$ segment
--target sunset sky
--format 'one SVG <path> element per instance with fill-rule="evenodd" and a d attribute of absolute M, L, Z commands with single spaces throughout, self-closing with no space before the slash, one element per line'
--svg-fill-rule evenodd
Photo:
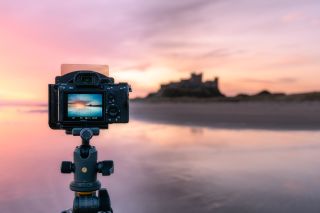
<path fill-rule="evenodd" d="M 29 102 L 45 102 L 47 98 L 47 84 L 53 82 L 55 76 L 60 74 L 60 64 L 64 63 L 109 64 L 110 73 L 118 81 L 128 81 L 134 88 L 133 97 L 146 95 L 147 93 L 158 89 L 160 83 L 187 77 L 191 71 L 203 72 L 205 80 L 220 76 L 222 92 L 230 96 L 239 93 L 253 93 L 266 89 L 277 92 L 283 91 L 289 93 L 320 90 L 320 0 L 183 0 L 179 1 L 157 0 L 144 1 L 140 0 L 69 0 L 65 1 L 39 0 L 0 0 L 0 104 L 23 101 Z"/>

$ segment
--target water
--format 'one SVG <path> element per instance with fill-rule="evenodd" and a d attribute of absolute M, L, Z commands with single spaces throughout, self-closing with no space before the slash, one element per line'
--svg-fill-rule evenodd
<path fill-rule="evenodd" d="M 94 117 L 95 118 L 103 117 L 102 116 L 102 107 L 88 106 L 86 106 L 82 108 L 77 108 L 71 105 L 71 107 L 69 104 L 68 109 L 68 118 L 71 119 L 69 118 L 75 119 L 80 117 L 81 118 L 86 118 L 86 119 Z"/>
<path fill-rule="evenodd" d="M 103 185 L 109 188 L 115 213 L 161 213 L 194 212 L 205 213 L 224 212 L 259 213 L 306 212 L 311 213 L 320 211 L 320 131 L 280 131 L 200 128 L 134 120 L 125 125 L 112 125 L 108 131 L 103 131 L 101 136 L 94 138 L 93 143 L 98 148 L 100 160 L 114 159 L 115 163 L 115 174 L 110 177 L 99 177 Z M 47 126 L 47 114 L 33 109 L 0 108 L 0 151 L 0 212 L 10 213 L 23 212 L 41 213 L 46 212 L 58 212 L 72 205 L 73 193 L 67 189 L 73 175 L 63 175 L 59 173 L 60 161 L 71 160 L 74 147 L 79 144 L 79 138 L 67 136 L 61 131 L 50 130 Z"/>

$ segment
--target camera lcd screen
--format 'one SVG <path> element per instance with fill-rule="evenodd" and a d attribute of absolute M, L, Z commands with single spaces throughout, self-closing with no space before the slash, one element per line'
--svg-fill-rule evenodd
<path fill-rule="evenodd" d="M 98 120 L 102 118 L 103 116 L 103 95 L 101 94 L 68 94 L 67 97 L 67 115 L 68 119 L 75 120 L 81 119 L 82 120 Z"/>

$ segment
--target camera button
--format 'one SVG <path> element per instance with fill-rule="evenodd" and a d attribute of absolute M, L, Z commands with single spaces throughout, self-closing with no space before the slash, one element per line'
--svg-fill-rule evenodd
<path fill-rule="evenodd" d="M 108 115 L 113 118 L 116 118 L 117 116 L 120 112 L 120 111 L 118 107 L 114 105 L 113 105 L 109 107 L 108 111 Z"/>

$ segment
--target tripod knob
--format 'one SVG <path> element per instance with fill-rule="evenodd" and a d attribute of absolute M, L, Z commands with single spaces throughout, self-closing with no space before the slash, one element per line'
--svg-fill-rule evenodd
<path fill-rule="evenodd" d="M 68 174 L 74 172 L 74 164 L 72 162 L 68 161 L 63 161 L 61 165 L 61 173 L 66 174 Z"/>
<path fill-rule="evenodd" d="M 98 171 L 100 174 L 101 172 L 103 176 L 109 176 L 114 173 L 114 165 L 113 161 L 101 161 L 103 162 L 99 162 L 98 165 Z"/>

